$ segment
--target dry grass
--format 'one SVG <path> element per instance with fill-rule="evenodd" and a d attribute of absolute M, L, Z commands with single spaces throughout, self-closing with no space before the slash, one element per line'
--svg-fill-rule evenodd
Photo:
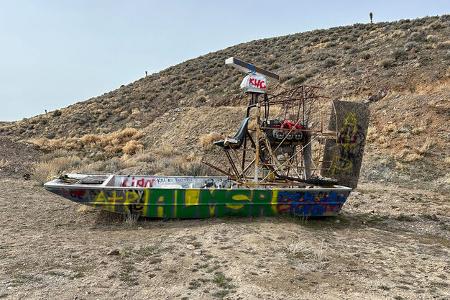
<path fill-rule="evenodd" d="M 143 145 L 135 140 L 131 140 L 127 142 L 122 148 L 123 153 L 130 155 L 136 154 L 138 151 L 142 151 L 144 147 Z"/>
<path fill-rule="evenodd" d="M 305 258 L 311 260 L 316 263 L 322 263 L 325 259 L 325 250 L 324 241 L 322 241 L 315 246 L 310 245 L 306 245 L 300 242 L 289 244 L 286 249 L 286 251 L 290 256 L 298 258 Z"/>
<path fill-rule="evenodd" d="M 139 218 L 139 214 L 133 213 L 128 213 L 124 218 L 124 224 L 129 227 L 134 227 L 138 222 Z"/>
<path fill-rule="evenodd" d="M 41 184 L 43 184 L 54 177 L 58 176 L 62 174 L 62 172 L 67 172 L 72 170 L 81 164 L 81 159 L 77 156 L 68 156 L 66 157 L 61 157 L 55 158 L 51 160 L 38 162 L 33 165 L 33 171 L 32 178 Z"/>
<path fill-rule="evenodd" d="M 91 206 L 86 205 L 82 205 L 82 204 L 77 208 L 77 212 L 82 213 L 88 213 L 96 210 L 95 209 L 95 208 Z"/>
<path fill-rule="evenodd" d="M 423 145 L 419 148 L 417 148 L 416 147 L 415 152 L 420 155 L 424 155 L 428 153 L 431 148 L 433 147 L 434 143 L 431 138 L 427 138 Z"/>
<path fill-rule="evenodd" d="M 164 144 L 157 148 L 152 151 L 155 154 L 164 157 L 170 157 L 175 156 L 180 154 L 180 152 L 176 149 L 175 149 L 173 145 L 168 144 Z"/>
<path fill-rule="evenodd" d="M 206 150 L 210 150 L 213 146 L 213 142 L 217 141 L 223 138 L 222 135 L 216 132 L 212 132 L 210 133 L 201 135 L 199 138 L 199 143 L 202 148 Z"/>
<path fill-rule="evenodd" d="M 3 168 L 7 167 L 9 165 L 9 161 L 6 159 L 1 159 L 0 162 L 0 169 Z"/>
<path fill-rule="evenodd" d="M 389 133 L 397 131 L 397 127 L 396 125 L 392 123 L 389 123 L 385 126 L 384 131 L 385 131 Z"/>
<path fill-rule="evenodd" d="M 375 141 L 378 137 L 378 132 L 376 128 L 372 126 L 370 126 L 368 127 L 367 136 L 367 141 L 371 142 Z"/>
<path fill-rule="evenodd" d="M 402 159 L 406 162 L 414 162 L 419 160 L 423 158 L 424 157 L 419 154 L 415 153 L 409 153 Z"/>
<path fill-rule="evenodd" d="M 41 137 L 28 140 L 31 143 L 35 145 L 39 148 L 46 151 L 73 151 L 96 152 L 106 153 L 108 156 L 112 156 L 123 153 L 129 154 L 133 154 L 143 149 L 143 145 L 136 141 L 143 137 L 143 133 L 135 128 L 124 128 L 124 129 L 107 134 L 102 134 L 98 135 L 94 134 L 88 134 L 78 138 L 74 137 L 70 138 L 66 138 L 50 139 Z"/>

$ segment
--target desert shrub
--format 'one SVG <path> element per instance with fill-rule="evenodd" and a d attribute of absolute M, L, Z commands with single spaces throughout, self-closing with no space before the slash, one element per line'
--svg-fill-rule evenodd
<path fill-rule="evenodd" d="M 291 78 L 291 79 L 287 81 L 287 84 L 293 86 L 301 84 L 306 81 L 308 77 L 304 74 L 303 74 L 296 76 Z"/>
<path fill-rule="evenodd" d="M 140 143 L 134 140 L 129 140 L 122 148 L 122 152 L 129 155 L 132 155 L 143 149 L 143 145 Z"/>
<path fill-rule="evenodd" d="M 152 149 L 152 152 L 157 155 L 164 157 L 169 157 L 180 154 L 179 153 L 179 151 L 169 144 L 165 144 L 160 146 L 155 149 Z"/>
<path fill-rule="evenodd" d="M 442 49 L 450 49 L 450 40 L 446 40 L 448 41 L 441 42 L 437 44 L 437 48 Z"/>
<path fill-rule="evenodd" d="M 116 157 L 113 157 L 113 158 L 107 161 L 104 166 L 104 171 L 108 173 L 116 173 L 123 169 L 123 161 Z"/>
<path fill-rule="evenodd" d="M 324 67 L 328 68 L 336 65 L 337 63 L 337 61 L 333 58 L 329 58 L 331 57 L 327 58 L 326 58 L 323 65 L 324 65 Z"/>
<path fill-rule="evenodd" d="M 406 53 L 404 49 L 398 48 L 399 49 L 395 49 L 392 53 L 392 55 L 395 60 L 399 60 L 405 57 L 406 57 Z"/>
<path fill-rule="evenodd" d="M 0 169 L 7 167 L 9 165 L 9 161 L 6 159 L 2 158 L 1 160 L 0 158 Z"/>
<path fill-rule="evenodd" d="M 204 104 L 207 100 L 207 98 L 203 95 L 199 95 L 201 96 L 197 96 L 195 99 L 195 103 L 198 105 Z"/>
<path fill-rule="evenodd" d="M 94 144 L 100 141 L 101 139 L 102 138 L 98 135 L 92 134 L 89 134 L 82 136 L 80 139 L 82 143 L 86 145 L 90 144 Z"/>
<path fill-rule="evenodd" d="M 280 78 L 280 82 L 283 83 L 288 81 L 294 77 L 293 75 L 281 75 Z"/>
<path fill-rule="evenodd" d="M 183 176 L 204 176 L 208 175 L 208 173 L 209 167 L 208 167 L 204 164 L 200 162 L 194 162 L 192 163 L 187 163 L 179 165 L 178 174 L 178 175 Z"/>
<path fill-rule="evenodd" d="M 48 133 L 44 136 L 48 139 L 52 139 L 56 137 L 56 134 L 53 132 L 49 132 L 51 133 Z"/>
<path fill-rule="evenodd" d="M 431 29 L 435 30 L 445 28 L 445 25 L 439 20 L 437 20 L 433 22 L 429 25 L 427 26 Z"/>
<path fill-rule="evenodd" d="M 422 159 L 423 158 L 420 154 L 414 153 L 408 153 L 403 159 L 403 161 L 408 162 L 414 162 Z"/>
<path fill-rule="evenodd" d="M 80 164 L 77 168 L 77 172 L 85 174 L 92 174 L 105 172 L 106 167 L 108 163 L 108 161 L 94 161 L 96 162 L 86 163 Z"/>
<path fill-rule="evenodd" d="M 53 117 L 58 117 L 62 115 L 62 112 L 59 110 L 55 110 L 52 114 Z"/>
<path fill-rule="evenodd" d="M 405 42 L 404 49 L 407 51 L 409 51 L 413 49 L 417 49 L 418 48 L 418 44 L 415 42 L 407 42 L 406 44 Z"/>
<path fill-rule="evenodd" d="M 444 159 L 444 163 L 450 166 L 450 156 L 449 156 Z"/>
<path fill-rule="evenodd" d="M 412 26 L 410 22 L 406 22 L 407 21 L 410 21 L 408 20 L 404 20 L 405 22 L 403 22 L 399 25 L 399 29 L 406 30 L 411 28 Z"/>
<path fill-rule="evenodd" d="M 426 36 L 424 32 L 414 32 L 408 37 L 408 41 L 423 42 L 426 40 Z"/>
<path fill-rule="evenodd" d="M 58 157 L 51 160 L 38 162 L 33 165 L 33 169 L 32 178 L 41 184 L 43 184 L 47 181 L 56 176 L 60 175 L 64 172 L 70 171 L 80 165 L 81 161 L 80 157 L 74 156 L 68 156 L 64 157 Z"/>
<path fill-rule="evenodd" d="M 449 60 L 450 60 L 450 50 L 449 51 L 448 50 L 444 56 L 444 59 Z"/>
<path fill-rule="evenodd" d="M 427 35 L 426 38 L 427 42 L 431 42 L 433 43 L 438 41 L 440 39 L 435 35 Z"/>
<path fill-rule="evenodd" d="M 347 50 L 352 49 L 358 50 L 355 48 L 353 48 L 351 44 L 347 43 L 346 42 L 343 46 L 343 49 Z"/>
<path fill-rule="evenodd" d="M 213 146 L 213 142 L 217 141 L 223 138 L 222 135 L 216 132 L 212 132 L 210 133 L 201 135 L 199 138 L 199 142 L 200 146 L 202 146 L 203 149 L 208 150 L 212 148 Z"/>
<path fill-rule="evenodd" d="M 57 149 L 53 151 L 45 154 L 44 154 L 41 159 L 43 161 L 47 161 L 52 160 L 56 158 L 71 156 L 74 154 L 64 149 Z"/>
<path fill-rule="evenodd" d="M 142 147 L 134 143 L 131 143 L 126 146 L 128 142 L 138 140 L 143 137 L 144 134 L 140 131 L 134 128 L 125 128 L 125 129 L 107 134 L 90 134 L 84 135 L 80 138 L 74 137 L 54 139 L 42 138 L 34 138 L 27 141 L 35 145 L 39 148 L 46 151 L 64 150 L 69 151 L 87 151 L 91 152 L 93 151 L 102 152 L 111 155 L 121 154 L 124 149 L 130 154 L 134 151 L 139 151 Z"/>
<path fill-rule="evenodd" d="M 394 60 L 390 59 L 385 59 L 381 61 L 380 61 L 379 65 L 386 69 L 392 67 L 394 64 Z"/>
<path fill-rule="evenodd" d="M 367 60 L 371 58 L 371 57 L 370 53 L 366 53 L 368 52 L 364 53 L 360 56 L 365 60 Z"/>
<path fill-rule="evenodd" d="M 431 148 L 433 147 L 434 143 L 431 138 L 427 138 L 423 145 L 419 148 L 415 149 L 416 153 L 421 154 L 419 155 L 424 155 L 428 153 Z"/>
<path fill-rule="evenodd" d="M 140 151 L 132 158 L 137 162 L 145 162 L 147 163 L 155 161 L 155 156 L 152 152 L 148 152 Z"/>

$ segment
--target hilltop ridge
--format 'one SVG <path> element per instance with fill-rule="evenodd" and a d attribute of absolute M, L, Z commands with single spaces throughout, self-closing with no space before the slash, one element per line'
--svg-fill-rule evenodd
<path fill-rule="evenodd" d="M 69 106 L 55 112 L 4 125 L 0 131 L 7 134 L 19 134 L 24 137 L 41 136 L 80 136 L 87 133 L 107 133 L 126 126 L 142 128 L 148 126 L 154 118 L 175 107 L 222 106 L 242 104 L 242 94 L 238 87 L 243 74 L 224 65 L 224 60 L 231 56 L 236 56 L 278 73 L 282 76 L 283 84 L 292 85 L 301 83 L 318 85 L 324 87 L 324 93 L 336 98 L 345 98 L 354 97 L 365 98 L 378 93 L 381 89 L 398 90 L 413 90 L 419 85 L 430 84 L 448 75 L 450 40 L 450 14 L 439 17 L 428 17 L 419 19 L 385 23 L 361 24 L 332 28 L 252 41 L 207 54 L 181 63 L 99 96 Z M 72 128 L 67 133 L 67 127 Z"/>

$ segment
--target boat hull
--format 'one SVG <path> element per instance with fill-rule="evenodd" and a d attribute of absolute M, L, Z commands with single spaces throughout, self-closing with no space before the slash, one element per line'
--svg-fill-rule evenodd
<path fill-rule="evenodd" d="M 133 213 L 152 218 L 203 218 L 233 216 L 274 216 L 284 214 L 299 216 L 333 216 L 339 213 L 351 190 L 350 188 L 344 187 L 297 189 L 272 189 L 226 188 L 164 188 L 142 187 L 87 187 L 55 185 L 47 184 L 46 189 L 65 198 L 77 203 L 95 207 L 112 212 L 121 213 Z"/>

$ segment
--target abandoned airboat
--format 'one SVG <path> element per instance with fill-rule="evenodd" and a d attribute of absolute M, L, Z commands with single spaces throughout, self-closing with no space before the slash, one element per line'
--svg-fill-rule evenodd
<path fill-rule="evenodd" d="M 368 124 L 369 114 L 367 104 L 332 100 L 319 94 L 320 88 L 311 86 L 300 86 L 272 94 L 267 93 L 267 77 L 279 80 L 278 75 L 232 57 L 224 62 L 248 73 L 240 85 L 250 98 L 244 118 L 235 136 L 214 142 L 217 150 L 205 156 L 203 162 L 222 176 L 95 175 L 67 174 L 45 184 L 46 189 L 72 201 L 110 211 L 159 218 L 200 218 L 230 216 L 271 216 L 285 213 L 300 216 L 332 216 L 338 213 L 352 189 L 357 186 Z"/>

